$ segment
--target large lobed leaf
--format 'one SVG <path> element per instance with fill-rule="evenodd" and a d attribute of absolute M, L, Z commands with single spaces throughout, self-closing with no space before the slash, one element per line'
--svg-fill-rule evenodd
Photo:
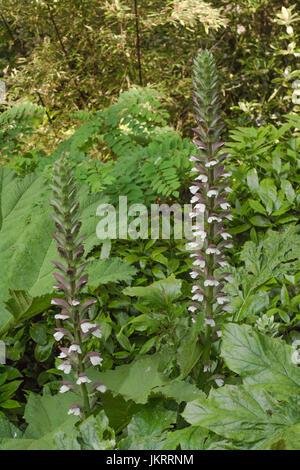
<path fill-rule="evenodd" d="M 281 406 L 264 390 L 256 387 L 238 386 L 227 386 L 217 390 L 213 390 L 208 399 L 201 398 L 196 401 L 188 403 L 182 416 L 191 424 L 201 426 L 229 439 L 251 444 L 252 448 L 261 449 L 268 449 L 280 442 L 287 449 L 300 449 L 300 418 L 299 405 L 291 404 L 287 407 Z"/>
<path fill-rule="evenodd" d="M 65 395 L 50 395 L 42 396 L 30 394 L 25 410 L 24 417 L 28 425 L 23 436 L 18 433 L 14 434 L 14 438 L 9 438 L 3 439 L 0 448 L 3 450 L 53 450 L 54 435 L 60 431 L 72 434 L 77 418 L 73 416 L 69 416 L 67 413 L 69 406 L 78 399 L 75 394 L 70 393 Z"/>
<path fill-rule="evenodd" d="M 222 348 L 221 353 L 230 369 L 242 376 L 244 384 L 251 385 L 263 385 L 267 390 L 271 391 L 280 397 L 287 397 L 293 395 L 298 396 L 300 387 L 300 369 L 291 361 L 292 348 L 283 341 L 279 339 L 275 339 L 255 332 L 249 325 L 228 324 L 224 326 Z"/>

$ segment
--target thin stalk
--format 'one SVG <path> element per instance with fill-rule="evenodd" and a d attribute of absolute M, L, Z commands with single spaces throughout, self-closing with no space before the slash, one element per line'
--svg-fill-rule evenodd
<path fill-rule="evenodd" d="M 140 37 L 139 26 L 139 16 L 138 11 L 137 0 L 134 0 L 135 23 L 136 41 L 135 40 L 136 46 L 136 52 L 138 64 L 139 80 L 140 86 L 143 86 L 142 72 L 141 59 Z"/>

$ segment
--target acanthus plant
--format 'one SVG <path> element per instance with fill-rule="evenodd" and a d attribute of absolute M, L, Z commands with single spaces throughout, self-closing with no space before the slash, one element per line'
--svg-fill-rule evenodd
<path fill-rule="evenodd" d="M 84 418 L 91 413 L 93 395 L 97 392 L 105 392 L 106 388 L 102 382 L 92 383 L 86 373 L 87 369 L 92 366 L 101 366 L 103 360 L 99 352 L 88 351 L 88 345 L 91 337 L 101 338 L 102 334 L 99 325 L 93 323 L 87 316 L 88 308 L 98 300 L 92 299 L 81 302 L 80 297 L 82 289 L 88 281 L 88 274 L 83 274 L 88 262 L 81 262 L 84 254 L 84 247 L 82 243 L 86 235 L 78 236 L 81 226 L 76 186 L 74 182 L 71 169 L 66 156 L 62 155 L 53 165 L 52 183 L 53 198 L 50 202 L 55 211 L 55 215 L 51 215 L 58 232 L 52 234 L 57 243 L 57 249 L 63 262 L 53 261 L 54 265 L 61 272 L 52 274 L 58 283 L 54 287 L 63 293 L 63 298 L 53 298 L 51 304 L 62 309 L 55 316 L 56 322 L 64 325 L 55 329 L 54 337 L 58 343 L 63 339 L 69 342 L 68 347 L 58 346 L 61 352 L 58 357 L 63 360 L 57 368 L 68 375 L 72 372 L 73 381 L 63 381 L 60 389 L 60 393 L 71 391 L 78 393 L 81 397 L 80 403 L 74 403 L 67 412 Z"/>
<path fill-rule="evenodd" d="M 194 62 L 194 98 L 197 128 L 193 129 L 198 137 L 193 141 L 198 149 L 197 155 L 193 155 L 190 159 L 194 164 L 192 170 L 196 175 L 190 189 L 192 196 L 193 212 L 189 215 L 196 218 L 194 237 L 187 246 L 194 252 L 190 255 L 193 259 L 193 269 L 190 276 L 195 280 L 192 289 L 192 302 L 188 308 L 194 322 L 196 313 L 204 312 L 205 335 L 203 339 L 204 347 L 203 359 L 205 372 L 210 371 L 210 351 L 212 342 L 221 335 L 220 322 L 220 317 L 227 308 L 226 304 L 228 300 L 224 291 L 225 282 L 230 281 L 230 273 L 225 271 L 229 265 L 223 251 L 232 247 L 232 238 L 226 229 L 224 223 L 225 219 L 231 220 L 230 205 L 226 196 L 232 191 L 228 184 L 228 179 L 232 174 L 225 169 L 224 161 L 228 155 L 219 151 L 224 144 L 219 137 L 224 126 L 220 121 L 219 111 L 218 80 L 216 66 L 212 54 L 208 51 L 201 51 L 197 56 Z M 220 377 L 215 379 L 218 386 L 222 385 L 223 381 Z M 200 223 L 199 214 L 203 215 Z"/>

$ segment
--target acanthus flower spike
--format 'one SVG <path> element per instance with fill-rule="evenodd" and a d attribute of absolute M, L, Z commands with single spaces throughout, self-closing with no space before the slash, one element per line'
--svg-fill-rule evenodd
<path fill-rule="evenodd" d="M 81 224 L 79 211 L 79 203 L 77 199 L 76 190 L 70 166 L 66 156 L 62 155 L 55 163 L 53 169 L 53 198 L 51 202 L 56 214 L 51 216 L 58 232 L 52 234 L 57 243 L 57 251 L 63 259 L 63 263 L 56 261 L 52 262 L 61 273 L 54 273 L 54 278 L 59 283 L 54 286 L 62 291 L 63 298 L 53 298 L 51 304 L 55 307 L 59 307 L 60 311 L 55 314 L 55 320 L 64 322 L 65 328 L 55 328 L 54 338 L 58 341 L 70 342 L 68 347 L 59 347 L 60 353 L 58 357 L 60 361 L 57 368 L 67 375 L 71 373 L 75 376 L 74 384 L 70 382 L 62 382 L 60 393 L 64 393 L 71 390 L 81 394 L 82 404 L 76 403 L 71 406 L 68 413 L 84 419 L 91 413 L 91 405 L 87 386 L 91 381 L 84 371 L 88 361 L 93 365 L 101 365 L 102 359 L 99 353 L 92 353 L 87 361 L 86 356 L 88 348 L 89 335 L 101 337 L 99 325 L 92 323 L 87 319 L 82 321 L 84 314 L 97 300 L 91 299 L 81 302 L 81 295 L 82 289 L 88 281 L 88 275 L 83 272 L 87 265 L 87 261 L 81 262 L 84 252 L 84 247 L 82 243 L 87 235 L 79 235 Z"/>
<path fill-rule="evenodd" d="M 191 255 L 193 268 L 190 274 L 194 282 L 192 289 L 193 295 L 189 310 L 194 316 L 200 310 L 205 312 L 206 339 L 209 343 L 210 330 L 216 326 L 216 320 L 214 316 L 227 301 L 226 295 L 223 291 L 223 282 L 224 276 L 218 274 L 219 270 L 228 264 L 223 252 L 232 246 L 232 237 L 224 225 L 224 220 L 231 219 L 230 206 L 226 196 L 232 191 L 227 180 L 232 174 L 226 170 L 225 161 L 229 154 L 221 150 L 224 144 L 219 137 L 224 126 L 221 122 L 219 111 L 218 82 L 216 66 L 212 54 L 207 51 L 201 51 L 197 56 L 194 62 L 194 98 L 197 127 L 193 129 L 198 136 L 193 141 L 199 151 L 189 159 L 194 163 L 192 181 L 189 188 L 192 195 L 191 202 L 193 206 L 191 216 L 195 217 L 200 207 L 203 214 L 203 224 L 192 233 L 199 238 L 189 240 L 187 248 L 194 251 Z"/>

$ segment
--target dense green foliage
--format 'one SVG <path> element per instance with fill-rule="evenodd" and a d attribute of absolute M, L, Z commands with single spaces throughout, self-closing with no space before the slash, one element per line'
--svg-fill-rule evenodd
<path fill-rule="evenodd" d="M 131 450 L 300 449 L 299 373 L 300 315 L 300 192 L 299 171 L 300 125 L 299 16 L 294 5 L 274 0 L 210 1 L 183 0 L 111 1 L 64 1 L 0 0 L 0 73 L 7 86 L 6 100 L 0 103 L 0 338 L 6 346 L 6 364 L 0 364 L 0 449 Z M 149 211 L 152 204 L 190 204 L 189 187 L 195 179 L 191 157 L 196 154 L 203 158 L 207 144 L 208 161 L 218 159 L 233 191 L 227 194 L 233 214 L 223 220 L 222 230 L 232 237 L 224 255 L 229 264 L 209 273 L 224 281 L 224 292 L 209 289 L 211 311 L 200 307 L 192 322 L 190 308 L 193 295 L 190 271 L 195 269 L 184 239 L 171 238 L 131 238 L 128 234 L 109 240 L 97 236 L 100 204 L 114 204 L 119 229 L 119 196 L 127 196 L 127 205 L 144 204 Z M 60 393 L 61 382 L 75 379 L 61 368 L 60 350 L 70 344 L 65 336 L 56 341 L 53 334 L 64 326 L 53 297 L 70 302 L 70 286 L 54 292 L 52 260 L 58 259 L 56 241 L 50 236 L 56 226 L 49 216 L 53 168 L 60 157 L 67 158 L 69 167 L 64 176 L 67 188 L 72 171 L 79 198 L 80 235 L 85 234 L 81 255 L 87 277 L 75 293 L 81 305 L 93 298 L 94 304 L 87 304 L 85 321 L 100 325 L 102 337 L 86 337 L 86 351 L 101 351 L 102 367 L 88 367 L 85 372 L 91 381 L 106 386 L 92 395 L 91 410 L 80 417 L 68 415 L 68 409 L 77 399 L 74 392 Z M 219 80 L 199 74 L 196 85 L 198 133 L 204 141 L 197 146 L 190 140 L 195 122 L 192 105 L 193 62 L 200 48 L 211 50 L 216 61 Z M 208 170 L 210 181 L 202 180 L 200 203 L 211 186 L 224 188 L 212 170 Z M 220 130 L 226 143 L 222 149 L 208 147 L 219 140 Z M 215 105 L 219 88 L 220 116 L 211 104 Z M 217 322 L 207 329 L 207 314 Z M 216 299 L 227 295 L 226 307 Z M 70 232 L 63 242 L 69 250 Z M 225 129 L 218 128 L 220 117 L 225 123 Z M 58 212 L 65 210 L 63 198 Z M 66 273 L 68 283 L 73 274 Z M 227 205 L 224 199 L 215 203 Z M 214 119 L 205 121 L 214 112 Z"/>

